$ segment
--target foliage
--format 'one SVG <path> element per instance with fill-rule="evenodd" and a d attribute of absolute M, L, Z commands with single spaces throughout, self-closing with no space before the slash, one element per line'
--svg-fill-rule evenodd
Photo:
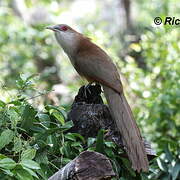
<path fill-rule="evenodd" d="M 145 88 L 147 91 L 151 92 L 148 100 L 146 104 L 149 111 L 146 121 L 152 127 L 148 129 L 149 133 L 156 132 L 156 136 L 152 137 L 152 141 L 158 144 L 157 149 L 161 155 L 158 160 L 158 164 L 160 168 L 163 172 L 158 178 L 175 179 L 178 177 L 178 173 L 180 170 L 180 164 L 179 155 L 180 151 L 179 140 L 180 136 L 179 132 L 180 124 L 179 122 L 180 112 L 178 108 L 180 104 L 180 96 L 179 91 L 180 85 L 179 76 L 180 78 L 180 73 L 178 69 L 180 68 L 180 63 L 178 60 L 180 57 L 178 52 L 180 51 L 180 44 L 177 43 L 179 38 L 178 35 L 178 29 L 166 26 L 165 27 L 157 29 L 151 32 L 147 32 L 144 36 L 141 45 L 143 49 L 143 54 L 146 58 L 149 71 L 146 76 L 150 81 L 150 86 Z M 156 43 L 151 43 L 156 40 Z"/>
<path fill-rule="evenodd" d="M 144 99 L 135 109 L 137 117 L 141 126 L 144 130 L 144 134 L 148 134 L 148 138 L 155 144 L 153 146 L 158 153 L 159 157 L 155 166 L 152 166 L 152 171 L 151 178 L 160 179 L 176 179 L 180 170 L 180 164 L 179 157 L 180 151 L 179 140 L 180 136 L 179 131 L 180 125 L 179 120 L 180 114 L 179 107 L 180 103 L 179 94 L 180 83 L 179 79 L 180 75 L 179 70 L 180 66 L 179 55 L 180 47 L 178 34 L 179 32 L 178 28 L 166 26 L 151 29 L 151 31 L 148 31 L 141 35 L 141 42 L 129 44 L 129 50 L 138 51 L 146 61 L 147 69 L 139 69 L 137 66 L 133 57 L 128 57 L 128 62 L 125 74 L 130 75 L 130 85 L 132 89 L 140 99 Z M 130 69 L 134 68 L 133 75 L 129 74 L 128 68 Z M 159 170 L 155 169 L 159 166 Z M 137 105 L 139 103 L 137 99 Z"/>
<path fill-rule="evenodd" d="M 64 122 L 64 110 L 51 106 L 46 106 L 46 112 L 38 112 L 32 105 L 28 103 L 26 98 L 18 96 L 11 101 L 7 103 L 0 101 L 0 141 L 0 148 L 1 152 L 0 159 L 0 169 L 1 173 L 0 178 L 3 179 L 47 179 L 48 175 L 53 173 L 50 169 L 46 167 L 51 164 L 55 167 L 57 162 L 52 162 L 53 160 L 55 161 L 57 153 L 56 152 L 61 148 L 66 146 L 62 146 L 66 137 L 63 134 L 63 132 L 72 127 L 72 122 Z M 22 79 L 16 82 L 17 87 L 20 92 L 25 88 L 31 88 L 31 83 L 30 83 L 32 76 L 26 79 Z M 66 160 L 60 158 L 62 162 L 61 165 L 62 166 Z M 74 145 L 75 147 L 79 145 Z"/>
<path fill-rule="evenodd" d="M 1 152 L 0 157 L 0 169 L 1 173 L 0 178 L 7 179 L 46 179 L 77 156 L 83 151 L 86 150 L 96 151 L 104 154 L 111 159 L 115 171 L 120 179 L 172 179 L 177 179 L 180 168 L 179 165 L 178 154 L 170 152 L 170 146 L 166 146 L 165 150 L 158 159 L 153 161 L 150 169 L 150 173 L 145 173 L 137 174 L 131 169 L 129 161 L 122 156 L 122 151 L 112 142 L 104 140 L 104 130 L 100 130 L 96 138 L 91 138 L 85 139 L 80 134 L 67 132 L 74 124 L 70 121 L 66 122 L 67 115 L 65 110 L 63 108 L 50 105 L 46 105 L 44 111 L 40 111 L 29 103 L 27 98 L 23 95 L 23 97 L 19 95 L 7 103 L 0 101 L 0 148 Z M 33 76 L 19 80 L 16 83 L 19 92 L 23 89 L 31 89 L 33 84 L 31 83 Z"/>
<path fill-rule="evenodd" d="M 79 155 L 79 153 L 85 150 L 95 150 L 99 152 L 104 153 L 114 161 L 115 170 L 125 174 L 126 166 L 134 177 L 136 175 L 131 169 L 128 161 L 125 159 L 118 156 L 120 152 L 115 144 L 111 142 L 107 142 L 103 140 L 104 132 L 102 129 L 96 139 L 94 138 L 84 139 L 80 134 L 67 132 L 65 132 L 73 126 L 71 121 L 66 122 L 66 112 L 61 107 L 57 107 L 50 105 L 45 106 L 45 110 L 43 112 L 39 111 L 31 105 L 26 97 L 17 96 L 11 101 L 7 103 L 0 101 L 0 114 L 1 118 L 0 125 L 0 148 L 1 152 L 0 157 L 0 179 L 19 179 L 17 180 L 25 179 L 46 179 L 60 168 Z M 17 87 L 20 92 L 23 89 L 31 89 L 32 85 L 30 82 L 33 76 L 31 76 L 16 82 Z M 124 165 L 121 170 L 119 163 Z"/>

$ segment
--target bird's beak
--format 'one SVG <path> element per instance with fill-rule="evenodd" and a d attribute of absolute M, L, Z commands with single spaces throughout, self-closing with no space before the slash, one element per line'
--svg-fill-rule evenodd
<path fill-rule="evenodd" d="M 45 28 L 53 31 L 58 31 L 56 26 L 49 26 Z"/>

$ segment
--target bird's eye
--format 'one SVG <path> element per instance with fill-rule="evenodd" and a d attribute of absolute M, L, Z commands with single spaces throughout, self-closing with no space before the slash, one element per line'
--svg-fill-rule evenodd
<path fill-rule="evenodd" d="M 63 31 L 67 31 L 68 29 L 68 27 L 67 26 L 64 26 L 60 27 L 60 30 Z"/>

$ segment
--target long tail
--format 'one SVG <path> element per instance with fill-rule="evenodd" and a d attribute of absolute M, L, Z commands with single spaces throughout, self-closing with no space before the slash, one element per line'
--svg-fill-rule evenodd
<path fill-rule="evenodd" d="M 140 133 L 139 129 L 133 117 L 133 115 L 130 107 L 123 93 L 121 94 L 118 93 L 112 89 L 104 85 L 103 86 L 104 91 L 110 110 L 111 114 L 114 119 L 122 137 L 123 143 L 125 147 L 128 157 L 132 164 L 132 168 L 137 171 L 140 172 L 141 170 L 146 171 L 148 171 L 148 161 L 143 142 Z"/>

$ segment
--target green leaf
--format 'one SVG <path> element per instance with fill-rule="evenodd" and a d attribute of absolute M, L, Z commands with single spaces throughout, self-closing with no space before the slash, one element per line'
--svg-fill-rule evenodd
<path fill-rule="evenodd" d="M 72 151 L 71 146 L 69 142 L 65 142 L 63 146 L 62 147 L 62 151 L 61 149 L 62 155 L 63 153 L 66 157 L 70 157 L 73 152 Z"/>
<path fill-rule="evenodd" d="M 107 147 L 110 147 L 115 149 L 116 145 L 116 144 L 112 142 L 106 141 L 105 144 Z"/>
<path fill-rule="evenodd" d="M 26 167 L 32 169 L 40 169 L 40 168 L 39 164 L 32 160 L 28 160 L 26 159 L 24 160 L 23 160 L 19 163 L 24 167 Z"/>
<path fill-rule="evenodd" d="M 58 131 L 62 132 L 67 130 L 71 128 L 72 126 L 73 128 L 73 122 L 71 121 L 66 122 L 63 126 L 58 126 L 57 128 L 53 128 L 46 130 L 46 133 L 51 134 L 57 131 Z"/>
<path fill-rule="evenodd" d="M 73 136 L 79 138 L 84 144 L 86 142 L 84 137 L 77 133 L 71 133 Z"/>
<path fill-rule="evenodd" d="M 90 138 L 92 137 L 88 138 L 87 144 L 88 146 L 89 147 L 94 144 L 94 142 L 97 140 L 94 138 Z"/>
<path fill-rule="evenodd" d="M 78 141 L 75 139 L 79 138 L 84 144 L 85 142 L 85 141 L 84 137 L 77 133 L 67 133 L 65 136 L 65 138 L 73 141 Z"/>
<path fill-rule="evenodd" d="M 20 106 L 22 104 L 21 101 L 18 100 L 12 101 L 7 104 L 13 104 L 17 106 Z"/>
<path fill-rule="evenodd" d="M 22 128 L 28 131 L 32 127 L 34 119 L 35 119 L 36 112 L 32 106 L 27 104 L 24 109 L 23 113 L 22 118 L 23 119 L 21 125 Z"/>
<path fill-rule="evenodd" d="M 12 177 L 14 174 L 8 169 L 6 169 L 0 168 L 3 172 L 6 172 L 4 173 Z"/>
<path fill-rule="evenodd" d="M 40 170 L 36 170 L 39 175 L 40 175 L 42 180 L 47 180 L 48 179 L 47 175 L 46 171 L 47 173 L 47 168 L 42 168 L 42 166 Z"/>
<path fill-rule="evenodd" d="M 0 100 L 0 107 L 4 108 L 6 106 L 6 102 L 5 104 L 4 102 Z"/>
<path fill-rule="evenodd" d="M 119 174 L 118 176 L 119 172 L 118 174 L 120 168 L 119 165 L 120 164 L 116 161 L 117 160 L 113 158 L 112 157 L 111 162 L 113 166 L 113 168 L 115 172 L 116 175 L 117 173 L 117 178 L 118 180 L 118 178 Z M 112 180 L 116 180 L 116 179 L 112 179 Z"/>
<path fill-rule="evenodd" d="M 6 158 L 8 157 L 3 154 L 0 154 L 0 160 Z"/>
<path fill-rule="evenodd" d="M 123 160 L 123 165 L 124 165 L 131 175 L 131 176 L 136 177 L 136 173 L 135 172 L 131 167 L 130 161 L 127 159 L 121 157 L 122 162 Z"/>
<path fill-rule="evenodd" d="M 91 151 L 95 151 L 95 147 L 90 147 L 86 150 Z"/>
<path fill-rule="evenodd" d="M 33 125 L 31 128 L 32 131 L 38 133 L 44 133 L 45 131 L 44 126 L 43 128 Z"/>
<path fill-rule="evenodd" d="M 164 149 L 166 157 L 170 163 L 173 159 L 173 156 L 171 152 L 170 153 L 169 148 L 167 144 L 165 148 L 166 149 Z"/>
<path fill-rule="evenodd" d="M 71 121 L 66 122 L 63 126 L 60 126 L 56 128 L 52 128 L 47 130 L 42 133 L 36 135 L 36 140 L 38 140 L 43 141 L 41 140 L 45 141 L 49 135 L 50 135 L 56 132 L 62 132 L 67 130 L 71 128 L 72 126 L 73 128 L 73 122 Z"/>
<path fill-rule="evenodd" d="M 122 177 L 118 180 L 127 180 L 123 177 Z"/>
<path fill-rule="evenodd" d="M 71 128 L 72 126 L 73 128 L 74 123 L 73 125 L 73 121 L 67 121 L 64 125 L 59 127 L 59 129 L 63 130 L 67 130 Z"/>
<path fill-rule="evenodd" d="M 18 89 L 23 89 L 25 84 L 25 83 L 21 77 L 21 76 L 18 77 L 20 78 L 16 80 L 16 85 Z"/>
<path fill-rule="evenodd" d="M 115 155 L 113 150 L 111 149 L 113 148 L 107 148 L 106 146 L 105 151 L 106 155 L 109 157 L 114 157 Z"/>
<path fill-rule="evenodd" d="M 34 78 L 35 77 L 40 76 L 37 74 L 33 74 L 31 75 L 25 79 L 27 80 L 25 81 L 28 81 Z"/>
<path fill-rule="evenodd" d="M 33 178 L 31 174 L 27 171 L 23 169 L 17 169 L 15 172 L 18 178 L 18 180 L 33 180 Z"/>
<path fill-rule="evenodd" d="M 65 122 L 64 116 L 60 113 L 56 111 L 52 110 L 54 111 L 51 113 L 63 126 Z"/>
<path fill-rule="evenodd" d="M 180 162 L 179 161 L 177 162 L 176 163 L 172 170 L 172 180 L 176 180 L 178 177 L 179 174 L 180 176 Z"/>
<path fill-rule="evenodd" d="M 64 158 L 62 160 L 62 164 L 64 165 L 68 164 L 71 160 L 72 159 Z"/>
<path fill-rule="evenodd" d="M 16 129 L 18 122 L 20 118 L 20 116 L 16 110 L 16 108 L 14 107 L 10 107 L 8 113 L 8 115 L 10 119 L 11 123 L 11 127 L 12 129 Z"/>
<path fill-rule="evenodd" d="M 6 130 L 5 130 L 1 133 L 0 140 L 0 150 L 3 148 L 12 141 L 14 136 L 14 132 L 12 130 L 8 129 Z"/>
<path fill-rule="evenodd" d="M 49 163 L 47 155 L 47 152 L 45 151 L 43 151 L 36 154 L 36 162 L 40 164 L 48 164 Z"/>
<path fill-rule="evenodd" d="M 57 107 L 52 105 L 48 105 L 44 108 L 49 111 L 50 114 L 54 112 L 54 111 L 51 110 L 56 110 L 57 111 L 62 115 L 64 120 L 67 119 L 67 115 L 64 109 L 65 108 L 59 107 Z"/>
<path fill-rule="evenodd" d="M 65 138 L 72 141 L 76 141 L 76 137 L 71 133 L 67 133 L 65 136 Z"/>
<path fill-rule="evenodd" d="M 43 113 L 39 113 L 41 114 L 38 114 L 38 117 L 42 124 L 46 126 L 47 127 L 49 127 L 51 119 L 50 121 L 50 119 L 49 115 Z"/>
<path fill-rule="evenodd" d="M 32 170 L 28 168 L 24 167 L 22 168 L 27 171 L 28 173 L 29 171 L 29 175 L 30 174 L 38 179 L 39 179 L 39 178 L 36 173 Z"/>
<path fill-rule="evenodd" d="M 42 145 L 47 144 L 46 141 L 46 140 L 49 135 L 48 133 L 39 133 L 35 136 L 36 140 L 37 144 L 38 142 L 38 145 L 42 146 L 40 145 L 44 146 Z"/>
<path fill-rule="evenodd" d="M 35 157 L 36 153 L 36 150 L 34 149 L 28 149 L 24 151 L 23 151 L 21 155 L 21 160 L 23 160 L 27 159 L 31 160 Z"/>
<path fill-rule="evenodd" d="M 82 146 L 80 142 L 73 142 L 72 144 L 71 142 L 71 147 L 76 147 L 81 148 Z"/>
<path fill-rule="evenodd" d="M 162 171 L 167 172 L 168 172 L 168 168 L 167 165 L 162 159 L 158 158 L 157 161 L 159 167 Z"/>
<path fill-rule="evenodd" d="M 62 132 L 67 130 L 71 128 L 72 126 L 73 128 L 73 122 L 71 121 L 66 122 L 63 126 L 55 127 L 57 128 L 52 128 L 47 130 L 43 133 L 41 134 L 45 134 L 47 136 L 58 131 Z"/>
<path fill-rule="evenodd" d="M 5 159 L 1 159 L 0 162 L 0 167 L 5 169 L 9 169 L 9 170 L 14 168 L 16 166 L 16 162 L 13 160 L 9 158 L 3 158 Z"/>
<path fill-rule="evenodd" d="M 15 151 L 17 153 L 21 151 L 23 147 L 21 138 L 19 137 L 15 137 L 14 140 L 14 144 L 13 151 Z"/>
<path fill-rule="evenodd" d="M 102 129 L 100 130 L 99 131 L 97 136 L 96 147 L 96 152 L 103 153 L 104 153 L 104 130 Z"/>

